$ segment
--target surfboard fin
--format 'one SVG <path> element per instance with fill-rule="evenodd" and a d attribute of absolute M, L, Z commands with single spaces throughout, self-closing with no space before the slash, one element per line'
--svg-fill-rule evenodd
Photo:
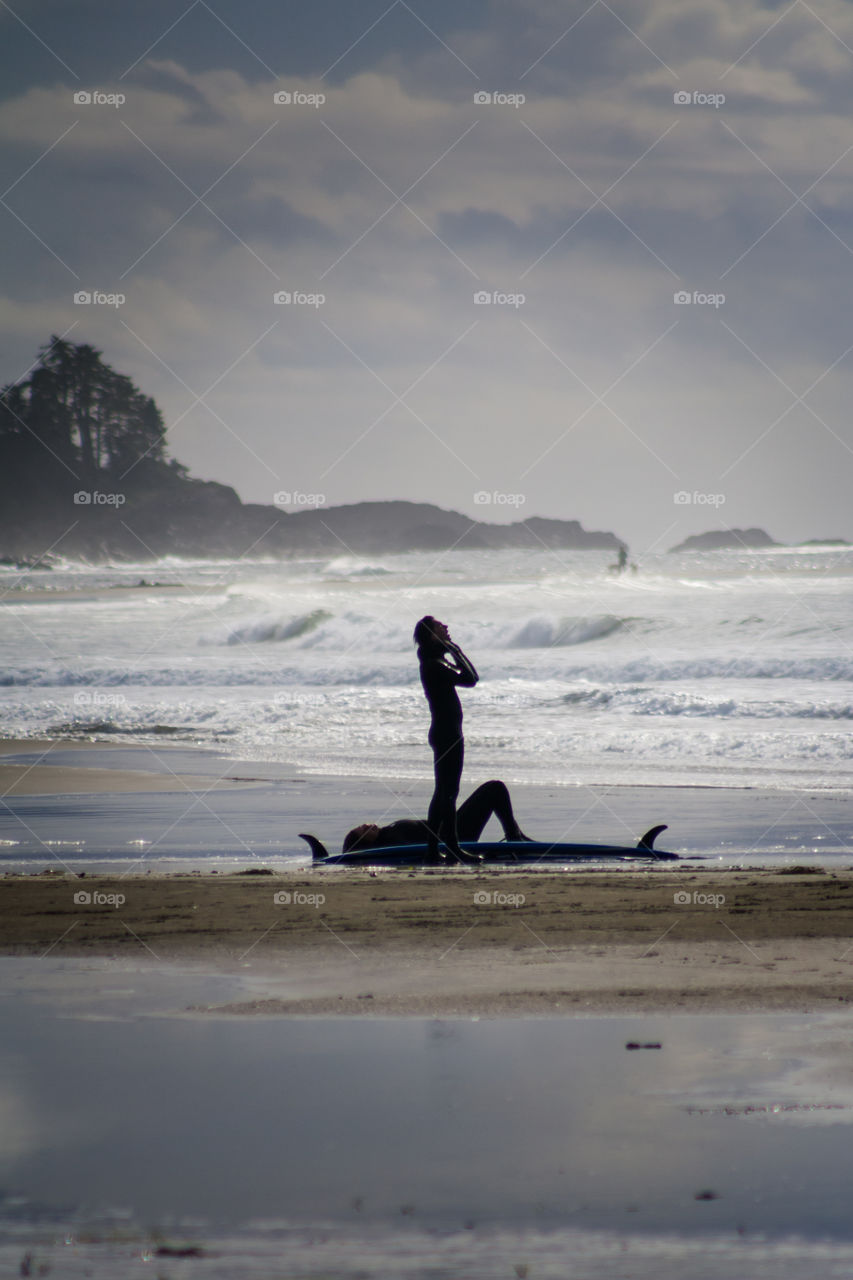
<path fill-rule="evenodd" d="M 300 837 L 308 843 L 311 849 L 314 861 L 327 858 L 330 855 L 327 849 L 317 837 L 307 833 L 298 833 Z"/>
<path fill-rule="evenodd" d="M 655 840 L 660 833 L 668 829 L 668 824 L 661 824 L 651 828 L 642 836 L 637 845 L 637 849 L 653 850 Z"/>

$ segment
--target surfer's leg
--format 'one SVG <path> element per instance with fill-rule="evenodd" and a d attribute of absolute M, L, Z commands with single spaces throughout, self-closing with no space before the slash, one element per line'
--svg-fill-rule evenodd
<path fill-rule="evenodd" d="M 515 818 L 508 788 L 501 780 L 492 780 L 483 784 L 474 791 L 459 808 L 457 812 L 457 832 L 460 840 L 475 841 L 479 839 L 489 819 L 494 815 L 501 824 L 505 839 L 513 841 L 530 840 L 521 830 Z"/>
<path fill-rule="evenodd" d="M 509 791 L 505 784 L 496 779 L 493 783 L 487 784 L 495 787 L 494 811 L 503 829 L 505 838 L 509 841 L 521 841 L 530 842 L 531 838 L 522 832 L 515 817 Z"/>
<path fill-rule="evenodd" d="M 453 845 L 457 844 L 456 827 L 456 803 L 461 777 L 463 758 L 462 741 L 458 739 L 451 742 L 439 743 L 435 745 L 435 791 L 431 808 L 435 807 L 436 823 L 429 822 L 430 830 L 436 830 L 440 839 L 446 844 Z"/>
<path fill-rule="evenodd" d="M 434 791 L 427 817 L 428 839 L 427 860 L 433 862 L 443 861 L 443 857 L 438 850 L 441 841 L 450 852 L 451 860 L 464 856 L 458 848 L 458 839 L 456 833 L 456 806 L 464 753 L 461 738 L 443 742 L 430 738 L 434 759 Z"/>
<path fill-rule="evenodd" d="M 439 796 L 439 834 L 450 856 L 459 861 L 471 864 L 479 863 L 482 859 L 477 855 L 469 854 L 461 849 L 457 832 L 457 819 L 456 806 L 464 759 L 464 743 L 461 737 L 452 743 L 445 745 L 443 750 L 436 749 L 436 791 Z"/>
<path fill-rule="evenodd" d="M 457 809 L 457 832 L 459 840 L 478 841 L 489 820 L 496 811 L 497 788 L 502 787 L 502 783 L 491 781 L 480 785 Z"/>
<path fill-rule="evenodd" d="M 436 784 L 429 808 L 427 819 L 427 852 L 426 861 L 438 863 L 444 860 L 439 851 L 439 839 L 441 824 L 441 813 L 442 799 L 438 779 L 436 775 Z"/>

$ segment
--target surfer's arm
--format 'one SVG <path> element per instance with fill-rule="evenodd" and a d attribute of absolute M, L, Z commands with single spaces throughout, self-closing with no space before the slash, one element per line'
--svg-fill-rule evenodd
<path fill-rule="evenodd" d="M 455 671 L 455 683 L 464 687 L 473 687 L 478 683 L 479 677 L 477 672 L 473 665 L 460 648 L 451 641 L 447 650 L 455 660 L 457 664 Z"/>

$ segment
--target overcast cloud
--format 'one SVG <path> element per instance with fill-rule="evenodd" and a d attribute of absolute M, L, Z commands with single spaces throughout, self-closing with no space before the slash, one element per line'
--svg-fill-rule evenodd
<path fill-rule="evenodd" d="M 164 409 L 171 452 L 195 474 L 235 485 L 243 500 L 269 502 L 280 489 L 324 494 L 329 503 L 396 498 L 430 501 L 493 520 L 538 515 L 573 518 L 628 539 L 636 555 L 719 525 L 761 525 L 780 540 L 853 535 L 851 422 L 853 229 L 853 7 L 839 0 L 762 4 L 749 0 L 659 0 L 499 3 L 275 3 L 271 0 L 129 3 L 22 0 L 0 8 L 4 95 L 0 105 L 3 382 L 21 377 L 50 332 L 95 345 Z M 75 304 L 78 291 L 125 295 L 121 306 Z M 522 496 L 520 508 L 475 502 L 480 493 Z M 120 104 L 74 101 L 80 94 L 124 95 Z"/>

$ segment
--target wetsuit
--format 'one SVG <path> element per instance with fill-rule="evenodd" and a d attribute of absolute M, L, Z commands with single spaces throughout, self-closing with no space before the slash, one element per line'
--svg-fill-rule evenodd
<path fill-rule="evenodd" d="M 508 789 L 501 780 L 492 780 L 480 785 L 460 806 L 455 816 L 458 841 L 478 841 L 491 816 L 497 817 L 503 829 L 504 837 L 509 840 L 527 840 L 515 818 Z M 429 821 L 414 819 L 401 819 L 382 827 L 373 827 L 361 838 L 355 838 L 343 849 L 380 848 L 429 843 Z"/>
<path fill-rule="evenodd" d="M 479 679 L 476 670 L 458 646 L 448 643 L 446 651 L 439 646 L 419 649 L 420 677 L 431 712 L 431 722 L 428 739 L 433 751 L 435 786 L 427 817 L 429 856 L 437 860 L 439 839 L 457 857 L 467 861 L 471 859 L 459 849 L 456 822 L 456 805 L 464 762 L 463 715 L 456 687 L 474 687 Z M 445 652 L 450 653 L 457 665 L 448 662 Z"/>

